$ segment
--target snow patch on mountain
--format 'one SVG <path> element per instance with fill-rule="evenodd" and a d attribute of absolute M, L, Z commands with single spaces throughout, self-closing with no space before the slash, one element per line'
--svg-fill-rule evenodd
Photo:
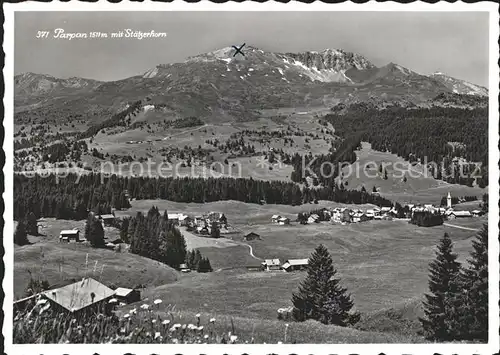
<path fill-rule="evenodd" d="M 156 67 L 147 71 L 147 72 L 143 74 L 143 78 L 152 78 L 158 75 L 159 69 L 160 68 Z"/>
<path fill-rule="evenodd" d="M 461 94 L 483 96 L 488 96 L 488 89 L 484 87 L 462 80 L 451 77 L 439 72 L 437 72 L 430 75 L 429 77 L 434 79 L 440 82 L 444 85 L 449 89 L 455 93 Z"/>

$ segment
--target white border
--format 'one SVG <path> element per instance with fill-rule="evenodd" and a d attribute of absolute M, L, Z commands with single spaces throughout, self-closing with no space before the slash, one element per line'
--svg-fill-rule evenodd
<path fill-rule="evenodd" d="M 446 3 L 428 4 L 419 2 L 410 4 L 380 3 L 353 4 L 347 3 L 332 5 L 320 3 L 307 4 L 297 3 L 282 4 L 278 3 L 227 3 L 223 4 L 203 3 L 192 4 L 176 1 L 172 3 L 126 3 L 112 4 L 107 2 L 93 3 L 72 2 L 68 3 L 37 3 L 3 4 L 5 16 L 4 39 L 5 65 L 4 69 L 5 95 L 4 99 L 5 115 L 4 124 L 5 136 L 3 148 L 6 156 L 4 169 L 5 179 L 5 192 L 3 196 L 5 205 L 4 220 L 5 275 L 3 282 L 5 297 L 3 310 L 5 315 L 3 329 L 6 353 L 11 354 L 95 354 L 123 354 L 127 353 L 142 354 L 163 353 L 168 352 L 174 354 L 217 354 L 230 352 L 254 354 L 267 354 L 271 352 L 281 354 L 347 354 L 351 353 L 368 354 L 430 354 L 493 354 L 499 350 L 499 304 L 499 274 L 495 271 L 499 270 L 498 256 L 499 252 L 498 240 L 499 230 L 498 226 L 499 176 L 498 164 L 499 160 L 498 144 L 499 140 L 498 123 L 498 87 L 499 69 L 497 64 L 499 50 L 497 41 L 499 37 L 498 18 L 498 6 L 493 3 L 466 4 L 462 3 Z M 13 262 L 13 245 L 10 241 L 13 234 L 13 184 L 12 178 L 13 168 L 13 95 L 14 11 L 137 11 L 324 11 L 484 11 L 490 13 L 489 51 L 489 120 L 490 124 L 489 137 L 489 192 L 489 238 L 490 247 L 489 268 L 490 272 L 489 307 L 490 338 L 488 344 L 348 344 L 245 345 L 137 345 L 129 344 L 121 345 L 107 344 L 85 345 L 78 344 L 64 345 L 12 345 Z"/>

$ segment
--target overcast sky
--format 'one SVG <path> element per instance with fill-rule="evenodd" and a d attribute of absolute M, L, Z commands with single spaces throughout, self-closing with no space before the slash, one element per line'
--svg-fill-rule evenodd
<path fill-rule="evenodd" d="M 15 19 L 15 74 L 31 71 L 64 78 L 74 76 L 104 80 L 116 80 L 143 73 L 158 64 L 183 61 L 186 57 L 228 46 L 245 42 L 261 49 L 278 52 L 295 52 L 333 48 L 342 49 L 360 54 L 379 67 L 392 61 L 422 74 L 428 74 L 437 71 L 484 86 L 488 85 L 488 13 L 471 12 L 248 12 L 40 12 L 17 12 Z M 52 34 L 48 39 L 36 39 L 37 31 L 45 30 L 52 31 L 57 28 L 62 28 L 67 32 L 113 32 L 129 28 L 134 30 L 164 32 L 168 33 L 167 38 L 147 39 L 103 39 L 65 40 L 52 38 Z"/>

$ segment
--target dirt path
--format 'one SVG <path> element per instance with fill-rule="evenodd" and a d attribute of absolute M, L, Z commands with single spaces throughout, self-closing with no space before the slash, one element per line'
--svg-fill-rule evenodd
<path fill-rule="evenodd" d="M 166 140 L 170 138 L 174 137 L 187 133 L 193 132 L 204 128 L 210 127 L 213 125 L 211 124 L 205 124 L 205 125 L 197 127 L 190 129 L 185 130 L 169 136 L 164 137 L 162 140 Z"/>
<path fill-rule="evenodd" d="M 241 245 L 244 245 L 248 247 L 249 249 L 249 253 L 251 257 L 255 259 L 261 261 L 259 260 L 263 260 L 263 259 L 256 257 L 253 253 L 253 249 L 251 245 L 245 243 L 241 243 Z"/>
<path fill-rule="evenodd" d="M 465 230 L 474 231 L 479 231 L 479 229 L 472 228 L 468 227 L 460 226 L 447 223 L 443 223 L 444 226 L 452 227 L 461 229 Z"/>

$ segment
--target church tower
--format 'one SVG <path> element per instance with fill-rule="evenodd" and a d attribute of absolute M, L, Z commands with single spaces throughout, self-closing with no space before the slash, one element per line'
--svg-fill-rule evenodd
<path fill-rule="evenodd" d="M 452 201 L 450 192 L 448 192 L 447 199 L 447 208 L 451 208 L 452 206 Z"/>

